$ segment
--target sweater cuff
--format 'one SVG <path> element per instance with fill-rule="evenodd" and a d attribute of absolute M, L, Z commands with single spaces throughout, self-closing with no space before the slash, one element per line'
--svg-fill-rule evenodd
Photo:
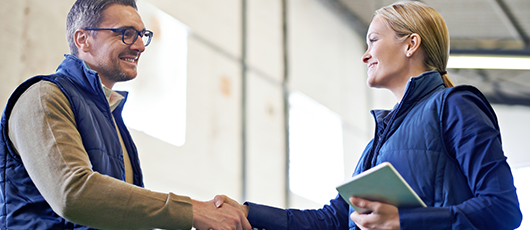
<path fill-rule="evenodd" d="M 451 221 L 451 213 L 449 208 L 438 208 L 431 207 L 427 208 L 421 208 L 399 209 L 400 228 L 404 230 L 409 229 L 451 229 L 452 222 Z"/>
<path fill-rule="evenodd" d="M 161 219 L 155 220 L 159 223 L 156 225 L 161 225 L 161 228 L 176 229 L 191 229 L 193 224 L 193 209 L 192 202 L 190 197 L 177 195 L 170 192 L 166 201 L 166 205 L 164 205 L 166 210 L 166 215 L 160 215 Z"/>
<path fill-rule="evenodd" d="M 257 204 L 249 202 L 245 202 L 244 204 L 249 206 L 249 210 L 247 218 L 252 226 L 254 228 L 277 229 L 287 229 L 288 222 L 287 211 L 278 208 L 262 205 Z"/>

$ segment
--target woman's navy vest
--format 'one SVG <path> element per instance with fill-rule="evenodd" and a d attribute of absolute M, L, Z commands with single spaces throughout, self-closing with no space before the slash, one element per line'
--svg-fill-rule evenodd
<path fill-rule="evenodd" d="M 87 69 L 83 61 L 68 54 L 65 59 L 58 68 L 55 74 L 47 76 L 36 76 L 22 83 L 14 92 L 9 99 L 0 122 L 0 185 L 1 191 L 0 202 L 1 206 L 0 215 L 1 229 L 90 229 L 69 222 L 56 214 L 37 189 L 28 174 L 21 159 L 13 148 L 8 138 L 8 120 L 15 103 L 25 90 L 35 83 L 44 80 L 49 81 L 57 85 L 67 97 L 75 117 L 77 128 L 82 138 L 84 147 L 90 159 L 93 171 L 116 178 L 120 180 L 125 180 L 125 173 L 122 149 L 113 119 L 114 117 L 129 156 L 134 172 L 134 184 L 143 188 L 143 181 L 136 147 L 122 119 L 121 114 L 126 98 L 112 113 L 100 83 L 99 77 L 95 71 Z M 123 96 L 127 96 L 127 92 L 120 92 Z"/>

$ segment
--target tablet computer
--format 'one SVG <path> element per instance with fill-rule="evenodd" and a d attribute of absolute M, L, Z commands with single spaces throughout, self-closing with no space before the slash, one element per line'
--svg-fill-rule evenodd
<path fill-rule="evenodd" d="M 356 211 L 360 213 L 365 213 L 369 210 L 362 209 L 353 205 L 349 200 L 350 196 L 354 196 L 372 201 L 376 201 L 393 205 L 400 208 L 427 207 L 424 203 L 393 166 L 388 162 L 384 162 L 351 178 L 340 184 L 336 188 L 343 199 Z"/>

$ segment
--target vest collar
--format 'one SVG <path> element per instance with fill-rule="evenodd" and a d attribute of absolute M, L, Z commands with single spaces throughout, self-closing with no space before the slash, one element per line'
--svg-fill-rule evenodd
<path fill-rule="evenodd" d="M 87 64 L 81 59 L 72 55 L 66 54 L 64 60 L 59 66 L 56 71 L 59 74 L 65 75 L 72 81 L 83 87 L 92 94 L 100 94 L 104 95 L 102 85 L 99 76 L 97 72 L 89 68 Z"/>
<path fill-rule="evenodd" d="M 407 106 L 411 104 L 416 102 L 433 91 L 441 88 L 445 88 L 442 77 L 437 70 L 425 72 L 417 76 L 413 77 L 408 81 L 406 86 L 404 95 L 402 99 L 400 107 Z"/>
<path fill-rule="evenodd" d="M 432 71 L 425 72 L 415 77 L 412 77 L 407 83 L 401 103 L 396 104 L 392 110 L 373 110 L 371 112 L 376 120 L 376 124 L 380 124 L 381 125 L 386 116 L 393 110 L 398 110 L 393 112 L 394 116 L 399 116 L 399 114 L 394 114 L 402 111 L 406 111 L 408 107 L 413 106 L 416 102 L 420 100 L 427 95 L 436 90 L 445 88 L 442 78 L 438 71 Z"/>

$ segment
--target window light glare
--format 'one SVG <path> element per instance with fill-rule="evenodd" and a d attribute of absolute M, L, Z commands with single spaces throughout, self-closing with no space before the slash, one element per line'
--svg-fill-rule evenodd
<path fill-rule="evenodd" d="M 292 92 L 289 97 L 290 112 L 289 123 L 289 147 L 290 151 L 289 162 L 289 184 L 290 189 L 293 193 L 305 198 L 321 204 L 326 204 L 338 194 L 334 187 L 344 180 L 343 134 L 341 117 L 326 107 L 315 101 L 309 97 L 299 92 Z"/>
<path fill-rule="evenodd" d="M 458 69 L 502 69 L 525 70 L 530 70 L 530 57 L 512 57 L 490 56 L 469 56 L 457 55 L 453 55 L 449 57 L 447 68 Z"/>
<path fill-rule="evenodd" d="M 123 118 L 128 127 L 175 146 L 181 146 L 185 144 L 186 130 L 186 99 L 188 28 L 176 19 L 144 0 L 136 2 L 139 6 L 139 12 L 148 28 L 153 28 L 155 36 L 153 41 L 147 48 L 147 52 L 141 54 L 143 58 L 138 68 L 138 77 L 134 80 L 116 85 L 115 89 L 129 91 L 128 101 L 123 111 Z M 146 120 L 146 113 L 153 118 Z"/>

